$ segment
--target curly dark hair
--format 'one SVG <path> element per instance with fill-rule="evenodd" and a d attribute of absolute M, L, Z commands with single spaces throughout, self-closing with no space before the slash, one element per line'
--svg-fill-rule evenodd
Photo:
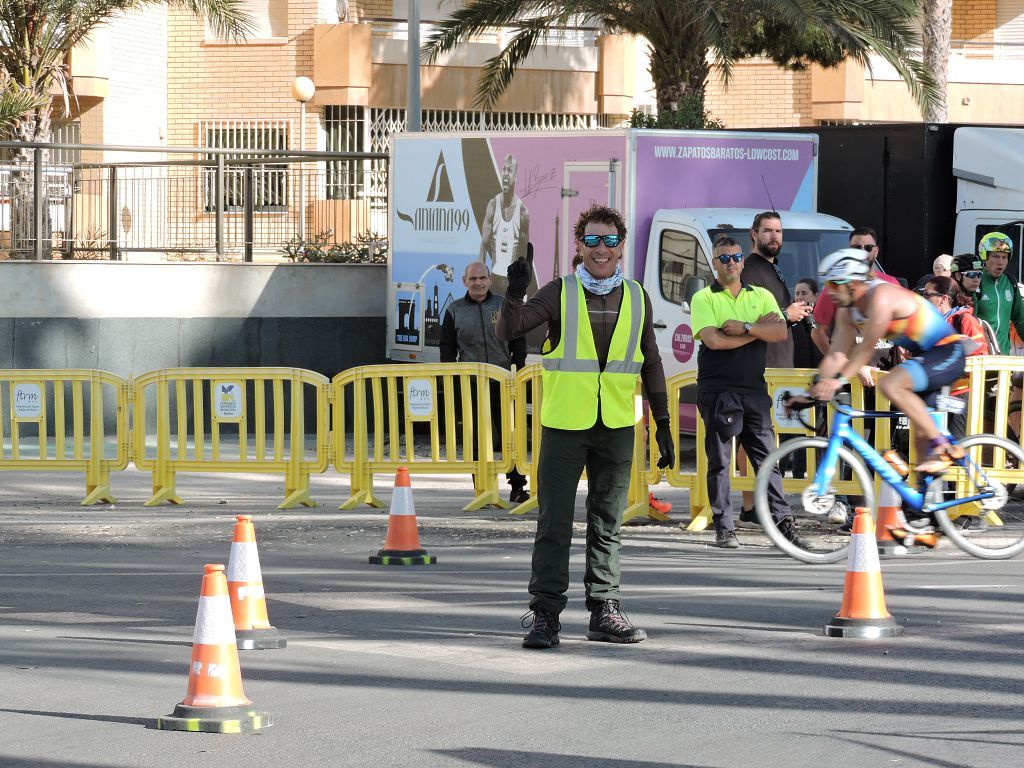
<path fill-rule="evenodd" d="M 621 214 L 616 210 L 606 206 L 594 205 L 582 212 L 575 225 L 574 234 L 577 240 L 582 238 L 587 224 L 593 222 L 601 223 L 615 227 L 619 236 L 624 239 L 627 233 L 626 224 Z"/>

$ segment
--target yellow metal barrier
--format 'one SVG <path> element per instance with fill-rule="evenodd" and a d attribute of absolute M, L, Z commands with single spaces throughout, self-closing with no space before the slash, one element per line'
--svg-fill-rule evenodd
<path fill-rule="evenodd" d="M 402 364 L 358 367 L 338 374 L 333 381 L 333 438 L 335 468 L 351 475 L 350 497 L 340 508 L 349 510 L 361 504 L 377 507 L 384 506 L 373 494 L 373 474 L 381 473 L 393 474 L 399 466 L 408 466 L 410 473 L 453 474 L 473 474 L 475 498 L 462 509 L 467 512 L 488 506 L 509 507 L 500 497 L 497 476 L 510 470 L 514 460 L 512 425 L 514 381 L 512 374 L 499 367 L 485 364 L 445 364 Z M 418 456 L 415 451 L 414 428 L 417 423 L 426 424 L 429 435 L 429 456 Z M 497 390 L 498 419 L 501 459 L 494 459 L 491 392 Z M 346 443 L 351 412 L 352 444 Z M 461 414 L 461 430 L 457 424 L 457 415 Z"/>
<path fill-rule="evenodd" d="M 685 472 L 681 470 L 681 459 L 678 438 L 680 433 L 679 412 L 683 396 L 683 390 L 689 388 L 690 393 L 696 385 L 697 371 L 688 371 L 668 378 L 666 381 L 671 428 L 675 446 L 676 463 L 665 470 L 665 478 L 671 487 L 685 488 L 689 490 L 691 521 L 698 520 L 699 511 L 708 507 L 705 473 L 699 474 L 697 470 Z M 699 415 L 697 419 L 696 450 L 699 463 L 703 448 L 703 426 Z M 698 530 L 704 528 L 693 528 L 691 523 L 691 529 Z"/>
<path fill-rule="evenodd" d="M 128 382 L 114 374 L 95 370 L 26 370 L 0 370 L 0 403 L 10 418 L 9 445 L 0 426 L 0 469 L 56 471 L 85 471 L 86 495 L 80 504 L 91 505 L 99 501 L 114 502 L 109 479 L 110 472 L 126 469 L 129 459 L 128 414 Z M 113 457 L 107 458 L 104 428 L 104 413 L 107 405 L 115 407 L 115 445 Z M 68 404 L 71 410 L 68 424 Z M 105 395 L 105 387 L 112 391 Z"/>
<path fill-rule="evenodd" d="M 1021 390 L 1013 388 L 1011 379 L 1014 374 L 1024 373 L 1024 358 L 1013 356 L 977 356 L 967 358 L 966 369 L 970 384 L 970 395 L 968 402 L 966 434 L 971 435 L 989 433 L 1006 439 L 1013 443 L 1024 446 L 1024 432 L 1021 428 L 1020 416 Z M 1006 450 L 995 450 L 991 456 L 981 453 L 971 458 L 980 463 L 985 460 L 984 466 L 987 474 L 1002 483 L 1019 485 L 1024 484 L 1024 467 L 1007 466 Z M 1015 406 L 1016 417 L 1011 411 L 1011 406 Z"/>
<path fill-rule="evenodd" d="M 517 371 L 515 379 L 514 450 L 515 459 L 518 471 L 528 478 L 528 485 L 531 495 L 529 499 L 510 510 L 510 514 L 523 515 L 538 508 L 537 490 L 537 464 L 535 460 L 535 452 L 539 456 L 542 431 L 540 416 L 543 395 L 542 376 L 543 366 L 535 363 Z"/>
<path fill-rule="evenodd" d="M 323 472 L 329 464 L 329 380 L 312 371 L 290 368 L 171 368 L 147 373 L 134 380 L 134 462 L 139 469 L 153 472 L 153 494 L 145 506 L 154 506 L 163 502 L 182 503 L 176 491 L 177 472 L 284 474 L 286 498 L 278 507 L 315 506 L 309 494 L 309 475 Z M 315 444 L 312 457 L 306 449 L 306 388 L 311 388 L 315 407 Z M 231 458 L 220 443 L 238 438 Z M 153 415 L 147 409 L 148 393 L 152 388 L 155 407 Z M 155 455 L 151 454 L 146 441 L 155 437 Z"/>

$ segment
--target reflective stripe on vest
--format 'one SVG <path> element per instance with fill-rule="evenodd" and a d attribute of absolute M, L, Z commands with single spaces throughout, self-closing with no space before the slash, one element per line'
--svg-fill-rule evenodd
<path fill-rule="evenodd" d="M 601 371 L 582 286 L 574 274 L 562 277 L 561 306 L 561 331 L 558 345 L 543 357 L 543 381 L 544 391 L 540 419 L 544 426 L 574 430 L 588 429 L 596 423 L 599 403 L 603 423 L 609 427 L 625 427 L 635 424 L 634 392 L 643 362 L 640 340 L 645 312 L 642 288 L 636 281 L 624 280 L 622 300 L 610 343 L 605 368 Z"/>

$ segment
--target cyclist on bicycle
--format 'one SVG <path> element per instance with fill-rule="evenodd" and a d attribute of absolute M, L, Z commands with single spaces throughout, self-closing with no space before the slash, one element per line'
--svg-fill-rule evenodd
<path fill-rule="evenodd" d="M 914 469 L 920 474 L 938 475 L 964 452 L 947 441 L 931 417 L 925 400 L 962 377 L 966 354 L 965 337 L 958 335 L 933 305 L 921 295 L 898 286 L 871 279 L 867 254 L 858 249 L 842 249 L 827 256 L 819 266 L 820 278 L 838 307 L 829 355 L 822 362 L 810 394 L 820 400 L 829 400 L 872 358 L 878 340 L 885 339 L 909 351 L 911 357 L 890 371 L 879 384 L 879 388 L 897 410 L 904 412 L 917 430 L 921 451 L 930 450 L 927 459 Z"/>

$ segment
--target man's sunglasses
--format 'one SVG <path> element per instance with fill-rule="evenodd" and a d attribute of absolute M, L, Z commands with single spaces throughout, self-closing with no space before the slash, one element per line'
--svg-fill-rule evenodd
<path fill-rule="evenodd" d="M 597 247 L 603 241 L 608 248 L 613 248 L 619 245 L 625 239 L 621 236 L 616 234 L 610 234 L 606 235 L 586 235 L 582 236 L 581 240 L 586 247 L 593 248 Z"/>
<path fill-rule="evenodd" d="M 840 280 L 832 280 L 826 281 L 826 286 L 831 286 L 836 287 L 848 284 L 850 281 L 846 279 L 842 279 Z"/>
<path fill-rule="evenodd" d="M 969 271 L 961 273 L 964 278 L 973 279 L 977 279 L 982 278 L 983 272 L 979 271 Z"/>
<path fill-rule="evenodd" d="M 853 249 L 857 249 L 862 250 L 869 252 L 877 248 L 877 244 L 868 244 L 856 245 L 852 244 L 848 246 Z"/>
<path fill-rule="evenodd" d="M 731 262 L 738 264 L 743 260 L 744 256 L 741 252 L 734 254 L 720 254 L 717 258 L 723 265 L 727 265 Z"/>

